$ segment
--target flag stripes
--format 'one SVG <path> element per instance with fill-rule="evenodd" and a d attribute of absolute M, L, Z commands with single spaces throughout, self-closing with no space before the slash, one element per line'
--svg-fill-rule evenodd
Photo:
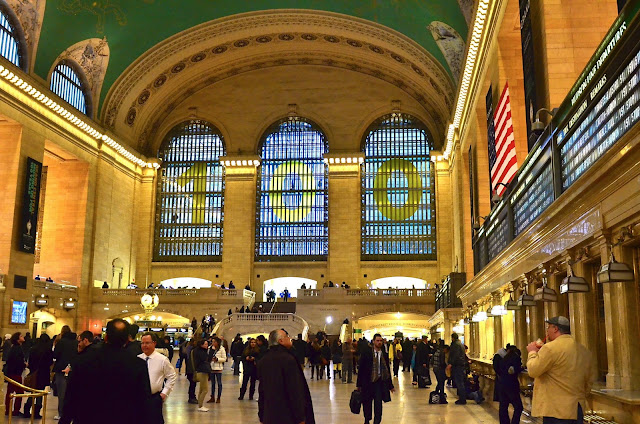
<path fill-rule="evenodd" d="M 518 169 L 517 162 L 509 96 L 509 88 L 507 83 L 501 95 L 494 117 L 495 137 L 495 146 L 496 158 L 494 162 L 490 164 L 491 187 L 493 192 L 499 195 L 503 195 L 506 189 L 506 185 L 510 183 Z M 493 141 L 489 139 L 489 144 Z"/>

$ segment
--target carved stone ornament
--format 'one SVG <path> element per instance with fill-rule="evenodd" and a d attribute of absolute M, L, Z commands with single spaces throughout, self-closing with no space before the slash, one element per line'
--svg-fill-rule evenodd
<path fill-rule="evenodd" d="M 441 138 L 452 106 L 454 87 L 445 69 L 429 52 L 409 38 L 373 22 L 328 12 L 296 10 L 283 12 L 266 11 L 254 12 L 218 19 L 184 31 L 158 44 L 143 55 L 120 76 L 107 94 L 102 110 L 102 122 L 117 133 L 131 134 L 137 143 L 144 144 L 146 140 L 153 139 L 159 124 L 171 111 L 167 103 L 177 104 L 183 99 L 186 89 L 197 90 L 238 74 L 268 67 L 304 64 L 337 67 L 367 74 L 384 80 L 399 87 L 422 104 L 429 116 L 434 138 Z M 131 121 L 132 109 L 136 109 L 136 118 Z M 138 101 L 141 96 L 147 97 L 143 105 Z"/>
<path fill-rule="evenodd" d="M 46 0 L 6 0 L 7 4 L 14 12 L 18 19 L 24 35 L 28 51 L 26 52 L 30 69 L 32 71 L 42 25 L 46 2 Z"/>

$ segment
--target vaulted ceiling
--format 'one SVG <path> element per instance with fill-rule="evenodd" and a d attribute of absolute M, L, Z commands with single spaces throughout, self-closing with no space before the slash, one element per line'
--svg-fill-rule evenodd
<path fill-rule="evenodd" d="M 180 32 L 206 22 L 247 12 L 281 9 L 305 9 L 334 12 L 360 18 L 381 24 L 402 34 L 419 44 L 450 72 L 450 67 L 435 38 L 447 42 L 454 32 L 466 40 L 467 26 L 465 19 L 474 0 L 240 0 L 82 0 L 48 0 L 46 6 L 35 64 L 35 72 L 45 80 L 56 58 L 66 49 L 83 40 L 106 37 L 110 52 L 109 64 L 100 95 L 101 104 L 117 78 L 144 53 L 159 43 Z M 433 27 L 434 22 L 440 23 Z"/>

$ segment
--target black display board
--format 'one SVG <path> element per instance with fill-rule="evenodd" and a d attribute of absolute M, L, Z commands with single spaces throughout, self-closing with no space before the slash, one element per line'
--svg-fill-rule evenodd
<path fill-rule="evenodd" d="M 36 235 L 41 177 L 42 167 L 41 163 L 31 158 L 27 158 L 27 166 L 23 198 L 21 226 L 19 244 L 19 250 L 29 253 L 35 253 Z"/>
<path fill-rule="evenodd" d="M 535 114 L 538 109 L 536 95 L 535 62 L 533 40 L 533 33 L 531 19 L 531 13 L 530 0 L 519 0 L 520 12 L 520 22 L 522 53 L 525 97 L 527 137 L 528 141 L 528 151 L 531 151 L 537 140 L 537 136 L 531 134 L 531 124 L 535 118 Z"/>

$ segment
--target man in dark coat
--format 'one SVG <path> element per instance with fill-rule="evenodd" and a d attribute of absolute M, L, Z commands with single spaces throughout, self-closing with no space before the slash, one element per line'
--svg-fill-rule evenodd
<path fill-rule="evenodd" d="M 302 367 L 304 366 L 305 358 L 307 351 L 307 343 L 303 340 L 302 334 L 298 334 L 298 338 L 293 341 L 293 353 L 297 360 L 300 366 Z"/>
<path fill-rule="evenodd" d="M 358 367 L 357 390 L 361 391 L 361 397 L 364 416 L 365 420 L 365 424 L 369 424 L 372 417 L 372 407 L 373 405 L 374 424 L 380 424 L 382 420 L 382 403 L 391 401 L 390 393 L 394 393 L 394 388 L 391 377 L 391 373 L 389 365 L 389 355 L 382 349 L 383 341 L 381 334 L 375 334 L 373 338 L 373 349 L 362 349 Z"/>
<path fill-rule="evenodd" d="M 257 373 L 259 381 L 259 419 L 261 424 L 315 424 L 312 401 L 308 386 L 302 370 L 295 357 L 291 352 L 292 340 L 284 330 L 274 330 L 269 335 L 269 349 L 262 359 L 257 362 Z"/>
<path fill-rule="evenodd" d="M 407 337 L 403 343 L 402 342 L 403 360 L 403 372 L 411 371 L 410 370 L 411 360 L 412 344 L 411 340 Z"/>
<path fill-rule="evenodd" d="M 421 341 L 418 343 L 416 353 L 416 358 L 415 362 L 417 375 L 427 377 L 427 386 L 431 386 L 431 380 L 430 376 L 429 367 L 431 353 L 431 349 L 427 342 L 427 336 L 423 336 Z"/>
<path fill-rule="evenodd" d="M 66 394 L 68 366 L 71 364 L 77 353 L 77 344 L 76 335 L 73 333 L 68 325 L 64 325 L 61 330 L 60 338 L 55 345 L 53 355 L 54 361 L 53 371 L 55 374 L 55 382 L 59 402 L 58 407 L 58 417 L 62 417 L 62 407 L 64 403 L 64 399 Z"/>
<path fill-rule="evenodd" d="M 89 354 L 85 355 L 75 363 L 69 375 L 66 397 L 60 424 L 87 424 L 137 424 L 147 422 L 144 414 L 145 410 L 142 406 L 151 398 L 149 375 L 146 364 L 142 359 L 132 356 L 124 347 L 128 339 L 128 323 L 121 319 L 114 319 L 107 324 L 105 343 Z M 108 407 L 103 411 L 97 411 L 95 405 L 96 400 Z"/>

